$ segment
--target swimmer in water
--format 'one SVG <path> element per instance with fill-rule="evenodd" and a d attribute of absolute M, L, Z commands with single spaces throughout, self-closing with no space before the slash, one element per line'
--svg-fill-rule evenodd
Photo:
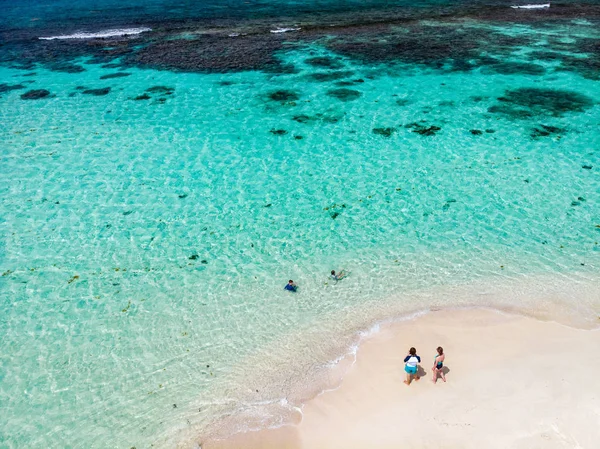
<path fill-rule="evenodd" d="M 284 289 L 291 292 L 296 292 L 298 287 L 297 286 L 292 279 L 287 282 L 289 283 L 285 285 Z"/>
<path fill-rule="evenodd" d="M 346 272 L 343 270 L 336 274 L 335 270 L 332 270 L 330 276 L 332 280 L 338 281 L 342 279 L 346 276 Z"/>

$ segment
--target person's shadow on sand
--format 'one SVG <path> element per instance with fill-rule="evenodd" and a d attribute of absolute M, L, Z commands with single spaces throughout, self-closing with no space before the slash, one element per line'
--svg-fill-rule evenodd
<path fill-rule="evenodd" d="M 427 373 L 422 366 L 419 365 L 417 369 L 417 374 L 416 372 L 417 377 L 421 378 L 427 375 Z"/>

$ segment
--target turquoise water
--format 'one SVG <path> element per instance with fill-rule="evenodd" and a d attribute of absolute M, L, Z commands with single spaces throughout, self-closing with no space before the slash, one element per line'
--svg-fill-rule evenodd
<path fill-rule="evenodd" d="M 568 44 L 598 39 L 596 28 L 584 21 L 554 24 L 541 30 L 527 25 L 462 23 L 462 32 L 498 33 L 528 40 L 496 55 L 493 48 L 482 55 L 500 62 L 451 71 L 446 64 L 415 63 L 401 54 L 395 61 L 354 56 L 355 47 L 332 47 L 325 41 L 298 42 L 295 37 L 275 56 L 288 73 L 253 70 L 219 73 L 186 73 L 131 66 L 106 68 L 85 57 L 70 61 L 86 70 L 75 73 L 54 72 L 41 62 L 24 70 L 6 65 L 0 68 L 0 82 L 13 87 L 0 94 L 0 132 L 3 145 L 0 169 L 0 299 L 3 348 L 0 358 L 0 442 L 7 447 L 170 447 L 198 440 L 215 421 L 231 416 L 234 429 L 279 423 L 326 377 L 332 362 L 356 342 L 360 331 L 380 321 L 438 307 L 485 306 L 517 311 L 587 328 L 596 326 L 600 307 L 599 279 L 600 115 L 598 80 L 570 58 L 570 67 L 539 53 L 552 44 L 555 54 L 583 60 L 591 57 Z M 351 273 L 342 283 L 328 280 L 328 271 L 343 267 Z M 47 97 L 29 101 L 20 96 L 33 89 L 48 89 Z M 282 290 L 290 277 L 301 287 L 295 296 Z M 129 75 L 100 79 L 120 71 Z"/>

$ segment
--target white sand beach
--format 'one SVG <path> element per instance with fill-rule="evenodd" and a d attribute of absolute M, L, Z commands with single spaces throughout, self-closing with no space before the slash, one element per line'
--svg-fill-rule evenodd
<path fill-rule="evenodd" d="M 449 310 L 433 312 L 412 321 L 390 324 L 361 344 L 355 363 L 349 370 L 339 388 L 323 393 L 304 404 L 298 423 L 279 428 L 239 434 L 225 440 L 202 442 L 202 449 L 259 448 L 295 449 L 432 448 L 514 448 L 518 449 L 597 448 L 600 429 L 600 331 L 575 329 L 560 324 L 486 310 Z M 410 346 L 415 346 L 422 359 L 421 368 L 422 378 L 408 386 L 404 384 L 403 359 Z M 447 384 L 439 380 L 435 385 L 431 379 L 435 347 L 442 345 L 446 354 Z"/>

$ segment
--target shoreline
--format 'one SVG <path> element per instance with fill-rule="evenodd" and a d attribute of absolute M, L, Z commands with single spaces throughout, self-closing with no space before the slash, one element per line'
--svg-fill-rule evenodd
<path fill-rule="evenodd" d="M 355 360 L 345 372 L 338 387 L 323 390 L 304 402 L 291 424 L 233 435 L 223 439 L 205 439 L 201 444 L 202 449 L 259 448 L 279 448 L 396 447 L 400 444 L 416 447 L 507 447 L 528 448 L 543 443 L 545 448 L 573 447 L 574 442 L 585 448 L 591 446 L 600 410 L 594 403 L 600 396 L 600 386 L 594 387 L 594 372 L 600 369 L 600 356 L 594 356 L 600 341 L 600 330 L 582 330 L 557 323 L 485 308 L 464 308 L 433 311 L 409 320 L 383 323 L 380 329 L 359 342 Z M 402 358 L 408 347 L 414 345 L 422 356 L 421 373 L 426 373 L 422 379 L 408 387 L 402 383 L 404 376 Z M 447 354 L 447 383 L 432 384 L 430 361 L 437 345 L 443 345 Z M 569 359 L 573 364 L 582 359 L 582 368 L 568 372 L 563 368 Z"/>

